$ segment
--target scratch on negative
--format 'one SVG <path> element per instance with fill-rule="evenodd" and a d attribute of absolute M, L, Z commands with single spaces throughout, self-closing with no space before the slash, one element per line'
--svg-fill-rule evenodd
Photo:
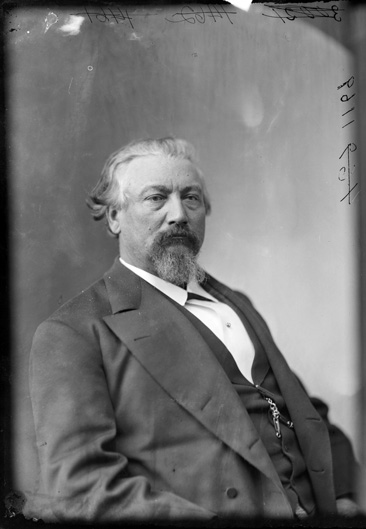
<path fill-rule="evenodd" d="M 70 89 L 73 81 L 73 77 L 72 77 L 69 85 L 68 92 L 70 95 Z"/>

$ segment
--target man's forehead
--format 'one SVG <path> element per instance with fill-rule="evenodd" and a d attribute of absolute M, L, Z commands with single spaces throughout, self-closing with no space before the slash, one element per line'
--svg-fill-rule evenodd
<path fill-rule="evenodd" d="M 118 168 L 117 172 L 117 176 L 126 187 L 140 189 L 148 185 L 154 186 L 159 185 L 163 185 L 167 186 L 172 185 L 184 186 L 191 185 L 196 185 L 201 187 L 201 179 L 195 165 L 186 159 L 180 158 L 175 158 L 163 155 L 147 155 L 133 159 L 127 166 Z"/>

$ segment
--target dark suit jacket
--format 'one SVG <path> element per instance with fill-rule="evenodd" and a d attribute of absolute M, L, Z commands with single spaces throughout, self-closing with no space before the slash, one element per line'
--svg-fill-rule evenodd
<path fill-rule="evenodd" d="M 245 408 L 218 361 L 191 321 L 167 297 L 117 262 L 102 279 L 63 306 L 37 329 L 31 353 L 31 394 L 44 491 L 51 510 L 58 520 L 110 521 L 147 520 L 210 520 L 216 515 L 229 518 L 292 517 L 292 511 L 278 476 Z M 350 458 L 349 444 L 345 437 L 321 418 L 274 343 L 265 323 L 244 295 L 233 292 L 208 276 L 205 288 L 219 299 L 227 299 L 245 314 L 263 343 L 295 428 L 306 463 L 320 514 L 335 512 L 335 483 L 341 493 L 344 486 L 343 470 L 337 475 L 332 463 L 329 430 L 334 440 L 335 458 Z M 38 515 L 48 520 L 43 512 Z"/>

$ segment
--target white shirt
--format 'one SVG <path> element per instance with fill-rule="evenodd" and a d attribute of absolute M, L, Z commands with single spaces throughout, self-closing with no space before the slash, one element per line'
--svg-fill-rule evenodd
<path fill-rule="evenodd" d="M 186 290 L 132 265 L 120 258 L 121 263 L 133 272 L 176 302 L 187 309 L 211 330 L 224 344 L 232 355 L 240 371 L 249 381 L 253 382 L 251 375 L 251 369 L 255 353 L 253 345 L 246 330 L 239 317 L 231 307 L 224 303 L 220 302 L 207 292 L 196 282 L 190 282 Z M 213 301 L 195 300 L 187 300 L 188 292 L 196 293 Z"/>

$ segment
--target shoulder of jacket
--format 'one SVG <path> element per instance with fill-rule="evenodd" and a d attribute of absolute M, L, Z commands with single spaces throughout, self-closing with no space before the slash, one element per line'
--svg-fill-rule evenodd
<path fill-rule="evenodd" d="M 103 277 L 82 291 L 59 307 L 56 311 L 47 318 L 43 323 L 53 322 L 57 322 L 75 327 L 76 324 L 81 325 L 85 322 L 92 322 L 98 320 L 111 313 L 110 305 Z"/>
<path fill-rule="evenodd" d="M 207 283 L 217 290 L 218 290 L 224 294 L 229 294 L 233 295 L 238 296 L 243 300 L 252 306 L 253 306 L 253 304 L 248 296 L 244 293 L 243 292 L 230 287 L 218 280 L 211 276 L 210 274 L 206 273 L 206 279 Z"/>

